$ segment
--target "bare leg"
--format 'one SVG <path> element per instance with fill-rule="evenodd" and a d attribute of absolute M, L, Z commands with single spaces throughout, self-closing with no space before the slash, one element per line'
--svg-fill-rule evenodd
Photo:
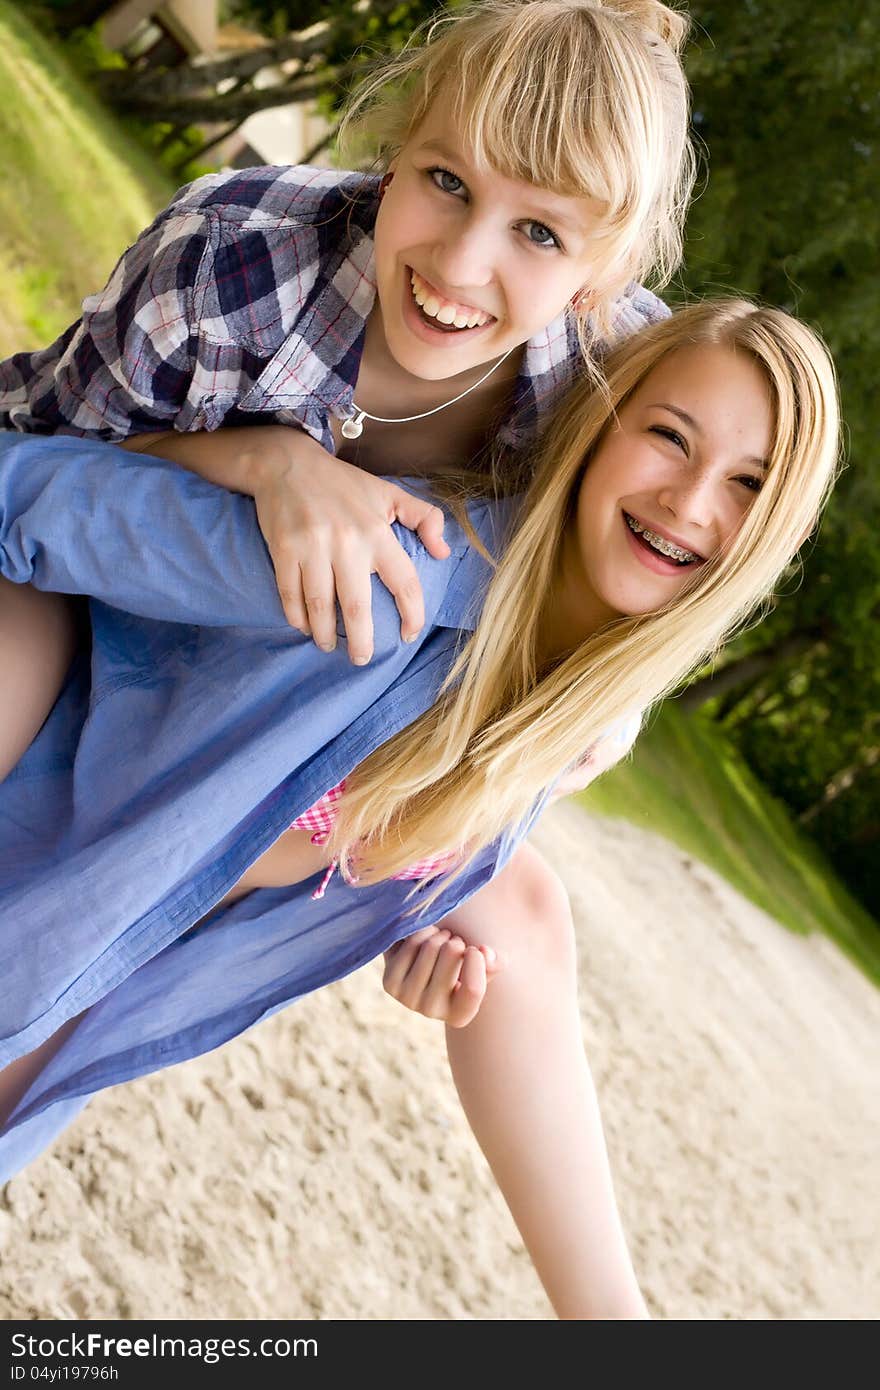
<path fill-rule="evenodd" d="M 63 596 L 41 592 L 27 585 L 16 585 L 0 577 L 0 782 L 19 760 L 40 729 L 59 694 L 75 650 L 76 632 L 71 604 Z"/>
<path fill-rule="evenodd" d="M 615 1200 L 597 1100 L 584 1050 L 578 1005 L 575 948 L 569 906 L 563 886 L 534 848 L 525 844 L 498 878 L 441 923 L 474 945 L 493 945 L 504 963 L 473 1021 L 464 1028 L 446 1028 L 447 1049 L 455 1083 L 472 1129 L 490 1165 L 557 1314 L 562 1319 L 628 1319 L 648 1316 L 631 1264 Z"/>
<path fill-rule="evenodd" d="M 32 1052 L 18 1059 L 0 1070 L 0 1131 L 22 1098 L 43 1069 L 74 1030 L 84 1015 L 80 1014 L 66 1023 L 52 1036 Z"/>

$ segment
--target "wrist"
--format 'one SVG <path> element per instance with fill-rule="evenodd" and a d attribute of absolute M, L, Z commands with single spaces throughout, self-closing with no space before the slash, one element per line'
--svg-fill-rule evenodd
<path fill-rule="evenodd" d="M 252 496 L 268 488 L 273 488 L 282 480 L 293 476 L 301 466 L 304 447 L 314 443 L 299 431 L 284 427 L 259 432 L 271 437 L 248 446 L 240 455 L 240 469 L 243 487 Z"/>

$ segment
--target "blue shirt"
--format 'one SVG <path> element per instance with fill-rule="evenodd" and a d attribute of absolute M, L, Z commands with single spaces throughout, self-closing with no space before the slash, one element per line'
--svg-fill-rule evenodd
<path fill-rule="evenodd" d="M 396 879 L 353 889 L 336 874 L 321 901 L 310 897 L 320 874 L 292 887 L 254 891 L 187 934 L 298 815 L 434 702 L 460 644 L 477 620 L 492 570 L 451 517 L 446 520 L 450 557 L 434 561 L 407 527 L 394 528 L 418 572 L 425 596 L 426 625 L 412 645 L 400 641 L 398 611 L 384 585 L 374 580 L 375 657 L 367 667 L 352 667 L 343 644 L 328 655 L 287 625 L 251 500 L 220 489 L 169 463 L 91 441 L 0 433 L 0 573 L 48 590 L 91 594 L 92 650 L 80 656 L 52 713 L 25 757 L 0 787 L 0 1067 L 28 1052 L 85 1009 L 86 1016 L 18 1106 L 0 1140 L 0 1181 L 42 1148 L 96 1090 L 208 1051 L 302 995 L 353 971 L 413 930 L 443 917 L 483 886 L 506 863 L 543 805 L 489 847 L 419 916 L 410 915 L 412 883 Z M 497 554 L 515 515 L 514 502 L 470 504 L 471 521 L 489 551 Z M 603 742 L 618 758 L 635 735 L 612 729 Z"/>
<path fill-rule="evenodd" d="M 0 1141 L 0 1176 L 17 1170 L 95 1090 L 211 1049 L 290 1001 L 359 967 L 411 930 L 440 918 L 484 884 L 511 854 L 525 827 L 488 848 L 421 918 L 406 915 L 412 883 L 392 880 L 354 889 L 335 876 L 322 900 L 312 901 L 315 878 L 289 888 L 256 891 L 184 936 L 293 820 L 382 743 L 432 705 L 462 637 L 474 626 L 491 569 L 448 519 L 449 559 L 434 561 L 407 527 L 395 530 L 416 565 L 425 594 L 426 624 L 412 645 L 400 641 L 398 611 L 383 584 L 374 581 L 375 658 L 363 669 L 351 666 L 344 645 L 328 656 L 286 624 L 251 500 L 227 493 L 169 463 L 83 440 L 0 434 L 0 569 L 6 578 L 53 590 L 91 594 L 92 652 L 80 658 L 40 736 L 0 789 L 0 1066 L 28 1052 L 85 1008 L 89 1013 L 21 1104 Z M 495 551 L 512 507 L 485 503 L 470 508 L 475 527 L 489 549 Z"/>

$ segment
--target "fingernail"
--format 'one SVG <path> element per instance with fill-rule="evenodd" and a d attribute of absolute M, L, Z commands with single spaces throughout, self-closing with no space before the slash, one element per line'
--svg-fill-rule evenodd
<path fill-rule="evenodd" d="M 320 649 L 327 653 L 331 652 L 335 650 L 336 645 L 335 643 L 329 644 L 323 643 L 319 643 Z"/>
<path fill-rule="evenodd" d="M 419 635 L 419 631 L 409 634 L 405 634 L 403 637 L 404 642 L 410 644 L 416 641 Z"/>
<path fill-rule="evenodd" d="M 357 666 L 363 666 L 369 663 L 371 657 L 363 655 L 352 655 L 351 658 L 352 663 Z"/>
<path fill-rule="evenodd" d="M 490 963 L 495 963 L 497 956 L 495 950 L 490 945 L 484 948 L 487 959 Z"/>

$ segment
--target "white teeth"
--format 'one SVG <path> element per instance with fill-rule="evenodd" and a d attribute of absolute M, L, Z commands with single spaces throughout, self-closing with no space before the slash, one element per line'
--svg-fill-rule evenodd
<path fill-rule="evenodd" d="M 460 329 L 477 327 L 489 322 L 491 316 L 478 310 L 470 310 L 450 302 L 438 299 L 425 284 L 414 270 L 411 274 L 411 282 L 413 297 L 424 313 L 445 325 Z"/>
<path fill-rule="evenodd" d="M 702 558 L 695 553 L 687 551 L 646 528 L 626 513 L 625 518 L 630 529 L 634 532 L 643 536 L 653 549 L 668 557 L 680 562 L 688 562 Z"/>

